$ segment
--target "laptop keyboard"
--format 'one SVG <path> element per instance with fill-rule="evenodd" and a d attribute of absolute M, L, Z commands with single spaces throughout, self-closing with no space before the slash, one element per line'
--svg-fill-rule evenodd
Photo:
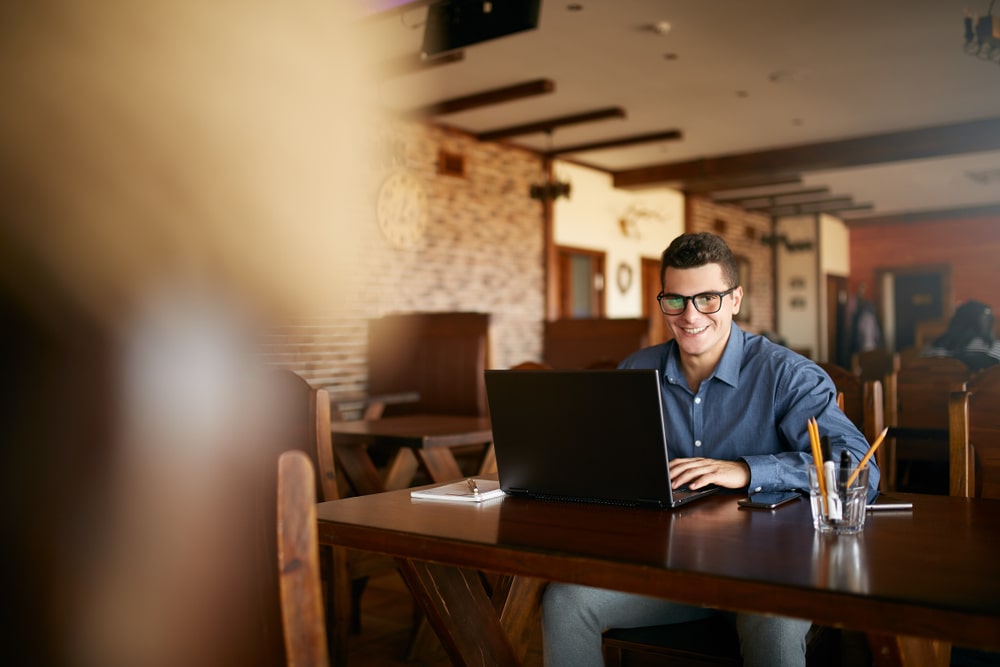
<path fill-rule="evenodd" d="M 544 500 L 593 504 L 607 505 L 625 507 L 637 507 L 638 503 L 631 501 L 607 499 L 586 498 L 571 496 L 563 496 L 547 494 L 532 494 L 532 497 Z"/>
<path fill-rule="evenodd" d="M 710 490 L 715 490 L 716 485 L 711 484 L 695 490 L 691 489 L 688 485 L 684 485 L 673 490 L 672 492 L 674 499 L 683 498 L 693 495 L 702 494 Z"/>

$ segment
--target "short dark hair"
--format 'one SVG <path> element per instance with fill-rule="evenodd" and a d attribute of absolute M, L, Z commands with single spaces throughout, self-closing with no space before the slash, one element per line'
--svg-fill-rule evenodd
<path fill-rule="evenodd" d="M 953 352 L 961 350 L 975 338 L 983 338 L 988 345 L 993 343 L 993 335 L 994 317 L 991 307 L 985 303 L 973 300 L 969 300 L 958 306 L 950 320 L 946 331 L 932 342 L 933 346 L 947 349 Z"/>
<path fill-rule="evenodd" d="M 669 267 L 682 269 L 695 268 L 711 264 L 719 264 L 727 283 L 726 289 L 739 286 L 739 272 L 735 258 L 725 241 L 720 237 L 711 233 L 703 232 L 686 234 L 676 237 L 662 253 L 660 274 L 662 283 L 665 270 Z"/>

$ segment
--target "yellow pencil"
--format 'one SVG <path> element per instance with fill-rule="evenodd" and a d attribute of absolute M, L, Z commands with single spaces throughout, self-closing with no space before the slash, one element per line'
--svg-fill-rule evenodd
<path fill-rule="evenodd" d="M 886 426 L 864 456 L 855 470 L 847 480 L 847 487 L 850 488 L 851 484 L 855 481 L 860 472 L 861 469 L 865 467 L 877 449 L 881 444 L 886 436 L 889 428 Z"/>
<path fill-rule="evenodd" d="M 823 505 L 824 515 L 829 512 L 827 496 L 822 454 L 817 418 L 813 417 L 808 420 L 807 424 L 817 477 L 817 480 Z"/>

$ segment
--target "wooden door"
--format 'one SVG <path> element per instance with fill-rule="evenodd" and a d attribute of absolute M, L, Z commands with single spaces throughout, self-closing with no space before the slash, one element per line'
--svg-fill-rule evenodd
<path fill-rule="evenodd" d="M 605 313 L 605 253 L 590 250 L 560 246 L 557 250 L 559 297 L 559 306 L 558 311 L 560 318 L 586 318 L 603 317 Z"/>
<path fill-rule="evenodd" d="M 918 323 L 943 319 L 949 311 L 948 306 L 950 283 L 950 267 L 920 267 L 894 272 L 893 281 L 893 307 L 895 327 L 894 350 L 899 351 L 912 347 L 916 340 L 916 330 Z"/>
<path fill-rule="evenodd" d="M 641 263 L 642 315 L 648 322 L 649 344 L 653 345 L 661 343 L 673 337 L 666 326 L 664 316 L 660 310 L 656 298 L 661 289 L 660 260 L 656 259 L 642 258 Z"/>
<path fill-rule="evenodd" d="M 848 279 L 845 277 L 826 274 L 826 319 L 827 343 L 826 360 L 830 363 L 834 363 L 844 368 L 850 368 L 851 364 L 849 343 L 850 325 L 848 313 Z"/>

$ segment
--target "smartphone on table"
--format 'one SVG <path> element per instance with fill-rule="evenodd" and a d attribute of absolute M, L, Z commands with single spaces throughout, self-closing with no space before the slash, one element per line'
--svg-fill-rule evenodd
<path fill-rule="evenodd" d="M 773 492 L 763 492 L 753 493 L 738 501 L 739 507 L 758 509 L 774 509 L 800 498 L 801 494 L 796 491 L 777 491 Z"/>

